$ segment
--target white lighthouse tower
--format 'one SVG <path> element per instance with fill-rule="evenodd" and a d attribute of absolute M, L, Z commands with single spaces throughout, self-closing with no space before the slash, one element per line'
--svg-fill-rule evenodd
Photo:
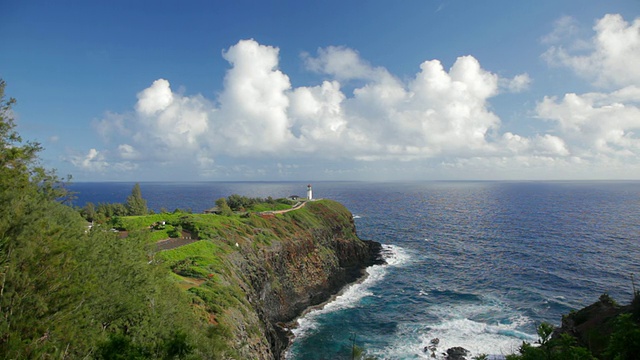
<path fill-rule="evenodd" d="M 307 198 L 308 200 L 312 200 L 313 198 L 312 191 L 312 187 L 310 183 L 308 186 L 307 184 Z"/>

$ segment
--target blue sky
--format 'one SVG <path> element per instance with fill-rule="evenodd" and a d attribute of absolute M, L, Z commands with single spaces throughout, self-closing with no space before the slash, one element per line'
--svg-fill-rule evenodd
<path fill-rule="evenodd" d="M 103 1 L 8 1 L 0 6 L 0 76 L 7 81 L 7 94 L 19 100 L 14 109 L 20 134 L 44 144 L 43 164 L 79 181 L 108 180 L 139 181 L 248 180 L 609 179 L 640 179 L 640 1 L 432 1 L 215 1 Z"/>

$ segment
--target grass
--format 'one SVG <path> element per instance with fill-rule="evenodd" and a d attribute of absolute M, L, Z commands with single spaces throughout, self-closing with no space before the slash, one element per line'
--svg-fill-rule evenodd
<path fill-rule="evenodd" d="M 317 228 L 322 224 L 320 220 L 312 213 L 310 209 L 313 205 L 308 203 L 305 207 L 289 212 L 282 214 L 283 218 L 292 220 L 295 225 L 305 228 Z"/>
<path fill-rule="evenodd" d="M 261 203 L 259 204 L 254 205 L 248 210 L 256 212 L 272 211 L 283 210 L 291 209 L 292 205 L 285 204 L 281 203 Z"/>
<path fill-rule="evenodd" d="M 151 231 L 150 237 L 150 241 L 156 242 L 162 240 L 164 240 L 170 238 L 169 232 L 174 228 L 170 225 L 166 225 L 165 229 L 161 230 L 157 230 Z"/>
<path fill-rule="evenodd" d="M 219 316 L 224 314 L 227 309 L 236 307 L 245 308 L 249 307 L 245 294 L 239 286 L 227 280 L 232 276 L 229 264 L 225 263 L 225 256 L 232 250 L 225 244 L 215 243 L 209 240 L 201 240 L 184 246 L 156 254 L 156 258 L 164 263 L 173 270 L 172 277 L 177 281 L 177 285 L 199 299 L 208 312 Z"/>
<path fill-rule="evenodd" d="M 222 245 L 206 240 L 201 240 L 190 244 L 173 249 L 159 252 L 155 258 L 165 263 L 175 272 L 183 276 L 198 278 L 208 278 L 210 273 L 226 273 L 226 267 L 223 262 L 224 255 L 230 251 Z"/>

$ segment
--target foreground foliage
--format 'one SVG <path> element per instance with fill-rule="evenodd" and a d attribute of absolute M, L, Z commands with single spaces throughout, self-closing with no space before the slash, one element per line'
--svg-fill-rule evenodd
<path fill-rule="evenodd" d="M 216 342 L 216 329 L 207 329 L 208 325 L 197 316 L 189 305 L 189 295 L 181 291 L 170 278 L 165 267 L 149 262 L 146 234 L 137 233 L 124 240 L 109 231 L 88 231 L 84 220 L 76 211 L 60 202 L 66 195 L 63 184 L 53 173 L 39 166 L 37 155 L 41 148 L 38 143 L 24 142 L 15 130 L 11 107 L 16 100 L 4 98 L 5 82 L 0 80 L 0 358 L 11 359 L 84 358 L 123 359 L 146 358 L 212 358 L 224 356 L 224 350 Z M 142 212 L 144 204 L 132 194 L 131 209 Z"/>
<path fill-rule="evenodd" d="M 593 359 L 616 360 L 636 360 L 640 351 L 640 294 L 636 292 L 632 304 L 626 307 L 621 307 L 606 294 L 601 295 L 599 302 L 577 312 L 573 312 L 566 317 L 577 317 L 584 321 L 588 320 L 593 324 L 588 331 L 592 340 L 585 344 L 580 344 L 577 338 L 561 330 L 557 332 L 552 325 L 545 323 L 540 324 L 537 329 L 538 339 L 537 346 L 527 343 L 523 343 L 519 350 L 519 354 L 507 355 L 506 360 L 586 360 Z M 609 320 L 593 310 L 603 305 L 620 309 L 619 314 Z"/>

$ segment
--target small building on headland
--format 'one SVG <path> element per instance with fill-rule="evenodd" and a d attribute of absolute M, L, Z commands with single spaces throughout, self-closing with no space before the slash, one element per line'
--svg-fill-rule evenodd
<path fill-rule="evenodd" d="M 312 200 L 313 198 L 312 190 L 312 186 L 313 185 L 309 184 L 307 186 L 307 198 L 308 200 Z"/>

